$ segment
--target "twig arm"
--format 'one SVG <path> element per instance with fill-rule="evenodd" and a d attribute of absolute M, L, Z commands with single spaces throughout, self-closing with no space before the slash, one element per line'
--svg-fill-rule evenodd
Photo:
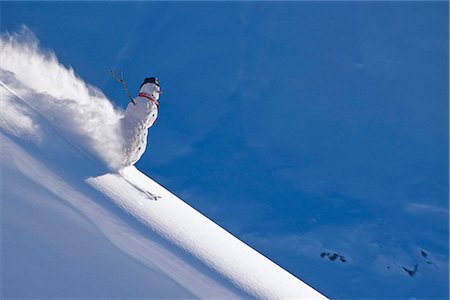
<path fill-rule="evenodd" d="M 111 72 L 111 73 L 114 78 L 120 83 L 121 83 L 127 95 L 131 101 L 134 105 L 136 104 L 133 98 L 130 94 L 128 90 L 125 82 L 123 78 L 123 71 L 121 71 L 121 78 L 119 79 L 116 75 L 112 69 Z"/>

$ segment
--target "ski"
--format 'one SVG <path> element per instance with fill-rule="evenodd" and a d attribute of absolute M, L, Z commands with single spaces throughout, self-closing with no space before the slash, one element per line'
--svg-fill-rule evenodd
<path fill-rule="evenodd" d="M 124 172 L 119 171 L 118 174 L 121 177 L 129 184 L 142 193 L 150 200 L 154 201 L 158 201 L 158 199 L 163 198 L 137 185 L 128 179 L 126 177 L 123 173 Z"/>

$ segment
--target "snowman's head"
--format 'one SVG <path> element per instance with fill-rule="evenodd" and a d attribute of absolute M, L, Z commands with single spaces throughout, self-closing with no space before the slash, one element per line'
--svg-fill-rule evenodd
<path fill-rule="evenodd" d="M 158 100 L 160 94 L 162 94 L 161 88 L 158 81 L 158 78 L 154 77 L 149 77 L 151 78 L 145 78 L 143 83 L 141 84 L 140 88 L 140 92 L 142 92 L 146 93 L 150 95 L 155 99 Z"/>

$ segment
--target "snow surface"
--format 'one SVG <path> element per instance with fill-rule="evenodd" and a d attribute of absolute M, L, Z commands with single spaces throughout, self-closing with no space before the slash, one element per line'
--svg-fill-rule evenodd
<path fill-rule="evenodd" d="M 35 40 L 19 41 L 15 36 L 5 36 L 1 38 L 0 71 L 0 114 L 2 230 L 2 297 L 121 297 L 200 298 L 325 299 L 321 294 L 236 238 L 165 189 L 134 167 L 116 170 L 121 140 L 116 135 L 117 123 L 121 115 L 99 90 L 89 86 L 75 76 L 73 70 L 60 65 L 54 55 L 41 53 Z M 158 201 L 150 200 L 147 191 L 161 197 Z M 106 255 L 94 256 L 97 249 Z M 135 291 L 135 294 L 124 294 L 123 290 Z M 98 284 L 103 280 L 112 284 Z"/>

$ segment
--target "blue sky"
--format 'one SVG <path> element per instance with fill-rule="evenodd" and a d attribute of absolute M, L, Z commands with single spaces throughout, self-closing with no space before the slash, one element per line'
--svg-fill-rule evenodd
<path fill-rule="evenodd" d="M 72 66 L 81 78 L 100 89 L 118 106 L 125 108 L 128 99 L 108 72 L 123 67 L 130 92 L 135 95 L 143 77 L 158 76 L 164 92 L 158 120 L 150 132 L 147 151 L 137 167 L 228 230 L 297 276 L 326 294 L 335 297 L 448 297 L 448 81 L 448 2 L 231 2 L 97 2 L 93 3 L 1 2 L 1 31 L 18 31 L 23 23 L 37 36 L 43 48 L 54 51 L 63 64 Z M 348 258 L 345 263 L 320 258 L 321 252 L 336 252 Z M 418 276 L 410 277 L 402 268 L 411 268 L 419 263 Z M 420 254 L 421 249 L 430 255 L 433 265 L 427 264 Z"/>

